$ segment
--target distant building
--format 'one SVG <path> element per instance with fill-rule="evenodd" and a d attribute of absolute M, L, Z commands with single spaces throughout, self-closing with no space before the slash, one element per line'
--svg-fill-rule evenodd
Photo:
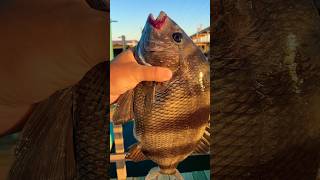
<path fill-rule="evenodd" d="M 118 48 L 123 48 L 123 41 L 121 40 L 114 40 L 112 41 L 113 45 L 113 48 L 117 49 Z M 126 48 L 130 48 L 135 46 L 136 44 L 137 46 L 138 41 L 136 40 L 126 40 L 125 42 Z"/>
<path fill-rule="evenodd" d="M 123 50 L 123 41 L 121 40 L 113 40 L 112 42 L 113 46 L 114 56 L 116 56 L 122 52 Z M 125 47 L 126 49 L 131 48 L 137 45 L 138 41 L 136 40 L 126 40 L 125 43 Z"/>
<path fill-rule="evenodd" d="M 206 28 L 190 36 L 190 37 L 196 45 L 200 47 L 202 51 L 206 54 L 209 52 L 210 46 L 210 26 Z"/>

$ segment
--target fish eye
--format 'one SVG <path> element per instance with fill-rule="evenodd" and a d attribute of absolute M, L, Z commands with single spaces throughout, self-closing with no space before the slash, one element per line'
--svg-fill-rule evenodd
<path fill-rule="evenodd" d="M 172 34 L 172 37 L 175 42 L 180 43 L 182 41 L 182 37 L 183 37 L 182 33 L 178 32 L 176 32 Z"/>

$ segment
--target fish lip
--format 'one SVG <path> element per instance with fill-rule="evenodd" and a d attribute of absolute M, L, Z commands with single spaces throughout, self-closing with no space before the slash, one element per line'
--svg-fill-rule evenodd
<path fill-rule="evenodd" d="M 148 17 L 148 23 L 153 27 L 156 29 L 161 29 L 161 26 L 162 28 L 165 23 L 167 18 L 166 12 L 165 14 L 163 11 L 161 11 L 156 19 L 154 17 L 151 12 Z"/>

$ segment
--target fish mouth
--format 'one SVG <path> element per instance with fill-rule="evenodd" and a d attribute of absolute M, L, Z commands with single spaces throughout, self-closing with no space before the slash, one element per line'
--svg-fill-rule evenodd
<path fill-rule="evenodd" d="M 161 29 L 159 28 L 163 27 L 164 24 L 167 18 L 167 16 L 165 12 L 161 11 L 156 19 L 154 17 L 150 12 L 150 14 L 148 18 L 148 21 L 150 25 L 157 29 Z"/>

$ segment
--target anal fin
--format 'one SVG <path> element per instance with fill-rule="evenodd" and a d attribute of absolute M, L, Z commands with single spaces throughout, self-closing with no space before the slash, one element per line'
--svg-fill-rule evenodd
<path fill-rule="evenodd" d="M 112 120 L 114 124 L 122 124 L 134 119 L 133 105 L 134 89 L 130 90 L 120 96 L 116 104 L 117 104 L 115 110 L 113 114 Z"/>
<path fill-rule="evenodd" d="M 126 159 L 133 160 L 131 161 L 137 162 L 142 161 L 147 159 L 147 158 L 143 153 L 141 149 L 141 147 L 139 143 L 137 143 L 133 145 L 129 148 L 129 151 L 127 155 L 126 154 Z"/>
<path fill-rule="evenodd" d="M 202 137 L 198 143 L 196 148 L 193 153 L 193 155 L 205 154 L 209 154 L 210 152 L 210 124 L 209 122 L 205 129 L 205 131 Z"/>

